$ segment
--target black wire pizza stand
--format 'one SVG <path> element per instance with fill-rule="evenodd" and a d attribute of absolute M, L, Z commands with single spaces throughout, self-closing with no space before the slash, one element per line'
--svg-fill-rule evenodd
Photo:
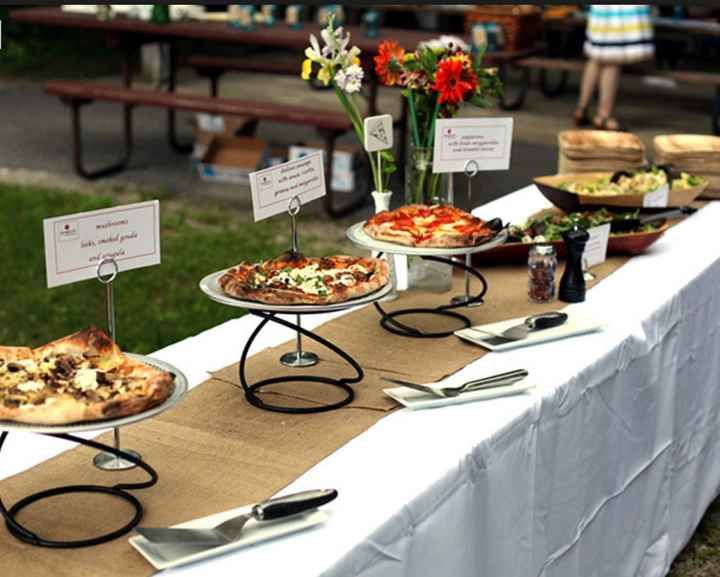
<path fill-rule="evenodd" d="M 353 225 L 347 229 L 347 237 L 358 246 L 381 253 L 418 256 L 424 259 L 448 264 L 464 271 L 466 275 L 465 294 L 460 298 L 455 298 L 448 304 L 432 308 L 407 308 L 388 312 L 377 302 L 373 303 L 380 316 L 380 323 L 383 328 L 397 335 L 415 338 L 440 338 L 450 336 L 457 330 L 470 327 L 472 323 L 466 316 L 458 312 L 457 309 L 478 305 L 482 303 L 488 287 L 486 279 L 478 270 L 470 266 L 470 255 L 491 249 L 505 242 L 507 238 L 507 231 L 503 228 L 490 240 L 482 244 L 470 247 L 454 248 L 441 248 L 411 247 L 373 239 L 363 231 L 364 221 Z M 397 319 L 409 315 L 432 315 L 450 318 L 459 322 L 459 326 L 451 330 L 443 331 L 424 331 Z M 481 284 L 481 290 L 475 295 L 470 294 L 470 277 L 477 279 Z M 461 262 L 454 257 L 465 257 L 465 262 Z"/>
<path fill-rule="evenodd" d="M 340 408 L 352 402 L 354 398 L 354 391 L 351 385 L 358 383 L 365 377 L 361 367 L 349 354 L 333 343 L 302 326 L 301 316 L 340 311 L 373 303 L 389 294 L 393 289 L 393 284 L 389 283 L 380 289 L 368 295 L 348 301 L 323 305 L 274 305 L 253 301 L 237 299 L 226 295 L 217 281 L 226 271 L 219 271 L 206 276 L 201 280 L 200 287 L 204 294 L 214 301 L 231 307 L 247 309 L 249 313 L 261 319 L 244 345 L 239 362 L 239 380 L 249 403 L 261 409 L 276 412 L 295 414 L 306 414 L 324 412 Z M 251 384 L 247 377 L 246 367 L 248 355 L 253 343 L 261 332 L 271 321 L 296 332 L 296 351 L 283 355 L 280 359 L 280 363 L 289 367 L 305 367 L 313 365 L 317 362 L 306 362 L 309 353 L 302 349 L 302 336 L 306 337 L 334 353 L 348 364 L 355 375 L 338 379 L 319 375 L 282 375 L 261 380 Z M 273 385 L 296 382 L 305 383 L 314 383 L 339 388 L 343 393 L 343 397 L 338 401 L 322 405 L 308 406 L 289 406 L 270 403 L 261 398 L 258 393 Z M 295 323 L 278 315 L 295 315 Z"/>
<path fill-rule="evenodd" d="M 177 404 L 187 391 L 188 385 L 186 377 L 172 365 L 150 357 L 126 353 L 128 356 L 164 371 L 172 372 L 175 376 L 174 392 L 161 404 L 139 414 L 108 420 L 66 425 L 36 425 L 6 421 L 0 421 L 0 453 L 10 432 L 34 433 L 54 438 L 73 442 L 112 454 L 119 459 L 123 459 L 142 469 L 150 477 L 145 481 L 130 483 L 120 483 L 110 486 L 83 484 L 56 487 L 28 495 L 8 508 L 0 498 L 0 513 L 9 532 L 18 539 L 29 544 L 42 547 L 68 549 L 92 546 L 110 541 L 130 532 L 142 519 L 144 512 L 141 502 L 129 491 L 150 488 L 158 482 L 158 474 L 151 466 L 132 453 L 97 441 L 78 436 L 74 433 L 90 432 L 129 425 L 155 416 Z M 132 518 L 123 526 L 105 534 L 85 539 L 64 541 L 47 539 L 24 526 L 17 519 L 18 514 L 27 507 L 44 499 L 72 493 L 89 493 L 109 495 L 130 504 L 134 511 Z"/>

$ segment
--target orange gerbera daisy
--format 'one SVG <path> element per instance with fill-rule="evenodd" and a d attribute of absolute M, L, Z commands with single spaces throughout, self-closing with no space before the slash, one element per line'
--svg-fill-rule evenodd
<path fill-rule="evenodd" d="M 402 71 L 402 62 L 405 54 L 405 50 L 399 46 L 396 41 L 388 40 L 381 43 L 378 47 L 378 54 L 374 57 L 375 67 L 375 72 L 383 83 L 388 86 L 392 86 L 396 84 L 400 84 L 400 78 Z"/>
<path fill-rule="evenodd" d="M 474 92 L 477 88 L 477 78 L 473 70 L 467 66 L 463 59 L 448 58 L 443 60 L 439 63 L 434 84 L 432 88 L 438 93 L 438 102 L 441 104 L 446 103 L 457 104 L 465 100 L 468 93 Z"/>

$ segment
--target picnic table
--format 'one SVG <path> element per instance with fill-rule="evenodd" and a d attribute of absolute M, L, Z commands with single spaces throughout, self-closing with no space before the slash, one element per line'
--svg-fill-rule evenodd
<path fill-rule="evenodd" d="M 167 130 L 169 143 L 177 152 L 188 153 L 192 146 L 178 141 L 176 123 L 176 109 L 217 111 L 221 99 L 217 98 L 216 77 L 208 98 L 193 95 L 194 101 L 189 105 L 186 97 L 177 96 L 178 44 L 182 41 L 207 41 L 218 44 L 272 47 L 290 49 L 298 53 L 296 73 L 299 74 L 300 62 L 310 34 L 320 35 L 320 25 L 309 22 L 298 30 L 281 23 L 271 27 L 259 26 L 252 30 L 240 30 L 217 21 L 179 21 L 162 24 L 120 16 L 107 20 L 99 19 L 93 15 L 64 11 L 58 7 L 17 9 L 10 12 L 11 18 L 18 22 L 103 32 L 110 46 L 122 52 L 123 58 L 121 81 L 125 91 L 104 86 L 89 86 L 85 83 L 65 82 L 50 86 L 50 92 L 73 104 L 73 119 L 75 165 L 78 173 L 87 178 L 100 178 L 126 168 L 132 147 L 131 109 L 138 105 L 167 107 Z M 79 115 L 74 109 L 94 99 L 124 103 L 125 155 L 121 161 L 111 166 L 93 171 L 87 170 L 83 165 Z M 424 31 L 382 28 L 378 37 L 369 38 L 361 26 L 348 26 L 353 41 L 363 52 L 363 65 L 368 72 L 368 113 L 375 114 L 377 109 L 378 82 L 372 66 L 372 56 L 381 40 L 393 39 L 407 50 L 412 50 L 420 43 L 438 35 Z M 141 45 L 153 42 L 167 44 L 169 57 L 169 67 L 166 90 L 170 94 L 165 99 L 133 88 L 135 54 Z M 285 121 L 287 115 L 279 109 L 286 106 L 264 102 L 248 104 L 237 101 L 234 106 L 223 106 L 224 112 L 240 115 L 265 111 L 265 119 Z M 538 47 L 520 51 L 487 53 L 485 65 L 499 67 L 501 76 L 506 66 L 519 59 L 528 57 L 542 50 Z M 332 158 L 331 149 L 336 136 L 351 127 L 338 116 L 332 127 L 325 127 L 326 158 Z M 304 118 L 301 113 L 293 116 L 296 121 L 317 126 L 323 116 L 326 122 L 335 113 L 327 111 L 308 110 Z M 270 73 L 289 73 L 289 68 L 256 60 L 247 66 Z M 216 73 L 243 68 L 237 61 L 233 63 L 226 58 L 214 65 Z M 77 96 L 84 88 L 93 97 L 84 102 Z M 327 204 L 328 212 L 336 216 L 353 208 L 338 210 Z M 518 103 L 504 99 L 500 106 L 510 110 Z M 196 66 L 207 71 L 208 66 Z M 332 194 L 326 202 L 332 203 Z"/>

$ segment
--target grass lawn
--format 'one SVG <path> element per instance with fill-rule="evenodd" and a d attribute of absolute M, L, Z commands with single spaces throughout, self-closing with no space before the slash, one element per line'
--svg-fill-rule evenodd
<path fill-rule="evenodd" d="M 287 219 L 280 216 L 257 224 L 221 207 L 192 207 L 161 201 L 162 265 L 124 272 L 115 281 L 115 292 L 118 342 L 127 351 L 148 353 L 237 316 L 243 312 L 211 302 L 198 289 L 198 281 L 206 274 L 244 260 L 255 260 L 274 256 L 288 248 Z M 0 344 L 36 346 L 93 324 L 105 329 L 104 290 L 95 279 L 50 289 L 46 285 L 42 225 L 43 218 L 106 207 L 119 203 L 109 197 L 84 195 L 29 187 L 0 185 L 0 304 Z M 306 221 L 301 241 L 303 250 L 309 254 L 329 254 L 336 251 L 342 242 L 342 228 L 324 222 L 313 234 L 313 223 Z"/>

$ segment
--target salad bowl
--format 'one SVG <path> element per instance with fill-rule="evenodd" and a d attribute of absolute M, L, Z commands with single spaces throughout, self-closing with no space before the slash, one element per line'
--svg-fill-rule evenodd
<path fill-rule="evenodd" d="M 648 206 L 646 197 L 658 191 L 661 187 L 668 186 L 667 179 L 656 175 L 668 174 L 658 170 L 635 174 L 640 182 L 640 186 L 619 186 L 615 181 L 626 174 L 603 172 L 581 173 L 568 173 L 537 177 L 534 182 L 541 192 L 552 204 L 566 212 L 574 212 L 591 207 L 615 207 L 640 208 Z M 683 174 L 684 178 L 672 179 L 672 187 L 668 192 L 667 207 L 678 207 L 690 204 L 704 191 L 708 184 L 707 180 Z M 632 191 L 625 194 L 625 190 Z"/>

